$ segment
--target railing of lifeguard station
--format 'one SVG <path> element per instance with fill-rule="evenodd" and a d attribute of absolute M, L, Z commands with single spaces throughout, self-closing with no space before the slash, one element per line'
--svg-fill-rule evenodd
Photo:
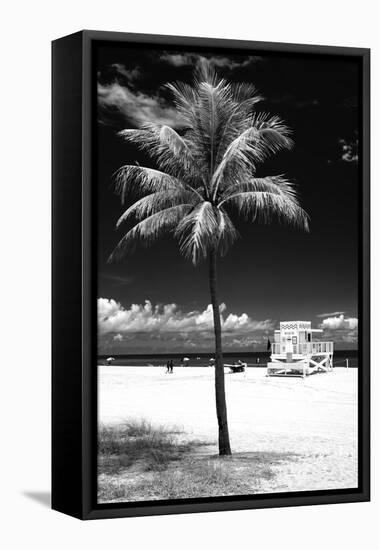
<path fill-rule="evenodd" d="M 306 342 L 308 343 L 292 344 L 293 354 L 309 355 L 312 354 L 328 353 L 333 354 L 333 342 Z M 286 354 L 286 344 L 272 343 L 271 346 L 271 354 Z"/>

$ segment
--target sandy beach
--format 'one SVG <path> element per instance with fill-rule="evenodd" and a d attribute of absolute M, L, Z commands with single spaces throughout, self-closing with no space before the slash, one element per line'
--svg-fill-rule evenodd
<path fill-rule="evenodd" d="M 233 453 L 251 453 L 267 456 L 268 464 L 276 474 L 273 479 L 262 480 L 260 492 L 277 492 L 347 488 L 357 487 L 357 369 L 347 369 L 339 368 L 330 373 L 314 375 L 306 378 L 267 378 L 263 368 L 248 368 L 246 374 L 226 374 L 226 385 L 229 427 Z M 177 426 L 189 437 L 209 441 L 210 445 L 204 452 L 216 454 L 217 426 L 215 408 L 213 368 L 174 368 L 174 374 L 165 374 L 163 367 L 99 367 L 99 423 L 108 426 L 117 426 L 127 419 L 144 419 L 158 425 Z"/>

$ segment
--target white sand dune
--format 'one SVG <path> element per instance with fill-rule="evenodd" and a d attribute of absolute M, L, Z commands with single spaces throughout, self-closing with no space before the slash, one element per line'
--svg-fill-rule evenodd
<path fill-rule="evenodd" d="M 305 379 L 297 378 L 265 378 L 265 369 L 249 368 L 246 374 L 226 374 L 226 385 L 229 428 L 233 452 L 275 453 L 284 453 L 292 455 L 294 459 L 277 463 L 273 462 L 272 467 L 277 475 L 274 481 L 263 481 L 262 492 L 314 490 L 357 487 L 357 369 L 336 369 L 330 373 L 313 375 Z M 176 368 L 173 374 L 165 374 L 162 367 L 107 367 L 99 366 L 99 423 L 116 425 L 128 418 L 144 418 L 157 424 L 180 426 L 191 437 L 202 438 L 215 442 L 217 437 L 217 425 L 215 409 L 213 368 Z"/>

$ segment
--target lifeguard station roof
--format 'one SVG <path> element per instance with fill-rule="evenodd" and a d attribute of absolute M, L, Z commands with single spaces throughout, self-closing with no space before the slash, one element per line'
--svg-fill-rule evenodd
<path fill-rule="evenodd" d="M 305 329 L 312 332 L 323 332 L 322 329 L 312 329 L 311 326 L 311 321 L 304 321 L 299 320 L 295 321 L 281 321 L 280 324 L 280 329 L 274 332 L 280 332 L 280 330 L 293 330 L 298 330 Z"/>
<path fill-rule="evenodd" d="M 308 321 L 281 321 L 280 323 L 280 327 L 281 329 L 285 328 L 289 329 L 310 328 L 312 322 Z"/>
<path fill-rule="evenodd" d="M 296 320 L 293 320 L 289 321 L 281 321 L 280 324 L 290 324 L 288 323 L 297 324 L 303 324 L 301 323 L 307 324 L 311 324 L 311 321 Z"/>

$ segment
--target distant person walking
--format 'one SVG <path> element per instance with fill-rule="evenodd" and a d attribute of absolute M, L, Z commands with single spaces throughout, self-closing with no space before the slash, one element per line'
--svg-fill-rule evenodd
<path fill-rule="evenodd" d="M 170 373 L 170 366 L 171 368 L 170 360 L 168 360 L 166 365 L 166 369 L 165 373 L 168 374 L 166 373 Z"/>
<path fill-rule="evenodd" d="M 174 366 L 173 361 L 171 358 L 170 365 L 170 372 L 173 373 L 173 368 Z"/>

